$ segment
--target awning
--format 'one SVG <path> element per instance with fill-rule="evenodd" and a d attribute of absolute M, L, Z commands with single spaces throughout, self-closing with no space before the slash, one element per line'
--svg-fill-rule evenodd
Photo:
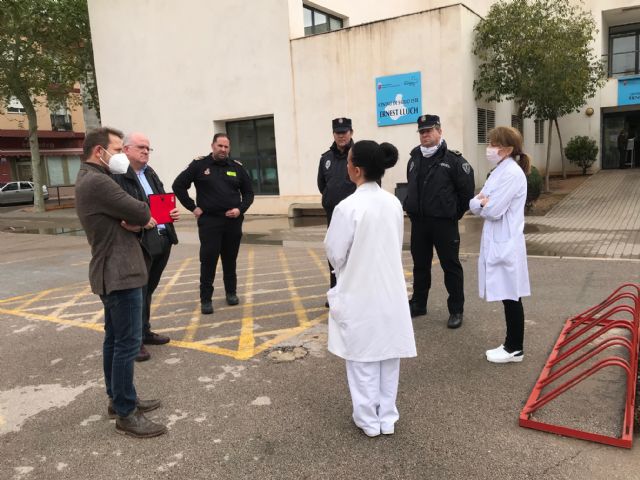
<path fill-rule="evenodd" d="M 83 151 L 82 148 L 62 148 L 58 149 L 40 149 L 40 154 L 42 157 L 49 156 L 81 156 Z M 1 150 L 0 148 L 0 157 L 30 157 L 31 153 L 29 149 L 11 149 Z"/>

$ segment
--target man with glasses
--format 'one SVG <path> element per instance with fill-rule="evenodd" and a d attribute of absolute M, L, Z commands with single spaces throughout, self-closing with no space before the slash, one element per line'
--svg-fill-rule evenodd
<path fill-rule="evenodd" d="M 213 136 L 212 152 L 205 156 L 194 159 L 174 181 L 172 188 L 182 205 L 193 213 L 197 220 L 200 243 L 200 298 L 202 314 L 213 314 L 213 284 L 218 258 L 221 257 L 226 301 L 227 305 L 238 305 L 236 265 L 242 234 L 242 225 L 244 214 L 253 202 L 254 195 L 250 177 L 240 162 L 229 158 L 230 142 L 227 133 L 218 133 Z M 194 184 L 196 191 L 196 202 L 189 196 L 188 190 Z"/>
<path fill-rule="evenodd" d="M 411 151 L 407 169 L 407 196 L 404 202 L 404 208 L 411 221 L 411 252 L 414 264 L 413 271 L 413 294 L 409 304 L 412 317 L 426 315 L 428 294 L 431 284 L 431 268 L 434 246 L 444 273 L 445 286 L 449 295 L 447 302 L 449 313 L 448 328 L 459 328 L 463 320 L 464 293 L 463 270 L 459 258 L 460 237 L 458 227 L 458 222 L 469 207 L 469 201 L 474 195 L 475 187 L 473 169 L 458 151 L 449 149 L 443 138 L 439 115 L 422 115 L 417 119 L 420 144 Z"/>
<path fill-rule="evenodd" d="M 156 333 L 151 330 L 150 319 L 152 296 L 157 287 L 169 259 L 172 245 L 179 243 L 172 223 L 157 225 L 154 229 L 146 230 L 123 225 L 123 228 L 130 228 L 134 231 L 139 231 L 141 243 L 147 257 L 148 282 L 143 289 L 142 341 L 136 361 L 147 361 L 151 356 L 145 345 L 161 345 L 170 342 L 170 337 Z M 149 139 L 142 133 L 134 132 L 125 136 L 123 150 L 129 160 L 130 166 L 125 174 L 113 175 L 114 180 L 128 193 L 138 200 L 148 203 L 148 195 L 165 193 L 163 184 L 154 170 L 148 165 L 149 155 L 153 150 L 150 146 Z M 179 212 L 177 208 L 169 213 L 174 222 L 179 220 Z"/>
<path fill-rule="evenodd" d="M 318 170 L 317 184 L 322 197 L 322 206 L 325 211 L 328 225 L 330 224 L 333 211 L 337 204 L 354 192 L 356 187 L 349 178 L 347 171 L 347 160 L 348 152 L 353 145 L 352 134 L 353 136 L 352 119 L 342 117 L 332 120 L 332 126 L 334 142 L 329 149 L 321 155 Z M 336 278 L 332 267 L 329 262 L 330 282 L 330 289 L 336 285 Z M 329 307 L 328 301 L 324 306 Z"/>

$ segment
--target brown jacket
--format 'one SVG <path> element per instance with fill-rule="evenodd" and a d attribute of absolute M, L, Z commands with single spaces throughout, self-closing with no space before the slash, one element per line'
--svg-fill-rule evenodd
<path fill-rule="evenodd" d="M 95 294 L 102 295 L 118 290 L 142 287 L 147 283 L 147 271 L 143 252 L 136 234 L 126 230 L 119 224 L 123 220 L 132 225 L 145 225 L 151 218 L 149 208 L 146 203 L 134 199 L 128 194 L 107 174 L 106 169 L 91 163 L 83 163 L 78 173 L 75 189 L 77 214 L 84 229 L 91 248 L 92 257 L 89 269 L 89 278 L 92 290 Z"/>

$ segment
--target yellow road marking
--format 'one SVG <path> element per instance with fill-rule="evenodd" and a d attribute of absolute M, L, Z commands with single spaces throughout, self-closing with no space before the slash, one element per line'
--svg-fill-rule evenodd
<path fill-rule="evenodd" d="M 253 310 L 252 304 L 253 302 L 253 289 L 254 275 L 253 270 L 247 272 L 247 277 L 245 283 L 246 294 L 245 299 L 246 301 L 243 305 L 243 315 L 241 323 L 241 329 L 238 342 L 238 352 L 241 359 L 248 359 L 254 356 L 255 339 L 253 329 L 254 325 Z M 248 253 L 247 262 L 253 267 L 255 250 L 251 248 Z"/>
<path fill-rule="evenodd" d="M 50 316 L 56 316 L 60 315 L 60 313 L 64 311 L 64 309 L 70 306 L 75 305 L 78 300 L 84 296 L 89 295 L 91 292 L 90 286 L 88 286 L 80 292 L 73 296 L 68 301 L 58 305 L 58 307 L 54 311 L 50 313 Z M 49 302 L 52 300 L 48 298 Z"/>
<path fill-rule="evenodd" d="M 69 325 L 96 331 L 103 331 L 103 326 L 95 323 L 90 323 L 74 320 L 68 320 L 57 317 L 26 312 L 19 310 L 0 308 L 0 313 L 22 317 L 31 320 L 38 320 L 65 325 Z"/>
<path fill-rule="evenodd" d="M 293 277 L 292 277 L 287 260 L 282 250 L 279 253 L 283 271 L 284 272 L 287 284 L 291 293 L 291 302 L 292 302 L 294 311 L 298 319 L 300 326 L 306 328 L 310 326 L 306 311 L 298 294 Z"/>
<path fill-rule="evenodd" d="M 308 253 L 312 258 L 317 267 L 322 273 L 326 280 L 329 280 L 328 265 L 325 261 L 321 260 L 317 253 L 314 251 L 310 249 L 308 249 Z"/>
<path fill-rule="evenodd" d="M 191 314 L 192 316 L 189 323 L 182 341 L 186 343 L 194 341 L 195 334 L 199 327 L 200 319 L 200 306 L 201 305 L 197 304 Z"/>
<path fill-rule="evenodd" d="M 169 281 L 167 281 L 160 292 L 154 298 L 154 302 L 151 308 L 151 315 L 157 310 L 157 306 L 161 304 L 166 296 L 170 293 L 172 289 L 183 272 L 189 265 L 192 261 L 192 258 L 188 258 L 182 262 L 179 268 Z"/>

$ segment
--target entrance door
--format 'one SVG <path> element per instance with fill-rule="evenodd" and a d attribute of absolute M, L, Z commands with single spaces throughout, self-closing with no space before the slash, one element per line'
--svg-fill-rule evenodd
<path fill-rule="evenodd" d="M 632 152 L 635 160 L 633 167 L 640 167 L 640 111 L 622 112 L 605 114 L 603 118 L 602 139 L 602 169 L 612 169 L 623 168 L 628 165 L 631 160 Z M 629 145 L 635 147 L 631 150 L 626 150 Z M 635 139 L 633 143 L 629 143 L 630 139 Z"/>

